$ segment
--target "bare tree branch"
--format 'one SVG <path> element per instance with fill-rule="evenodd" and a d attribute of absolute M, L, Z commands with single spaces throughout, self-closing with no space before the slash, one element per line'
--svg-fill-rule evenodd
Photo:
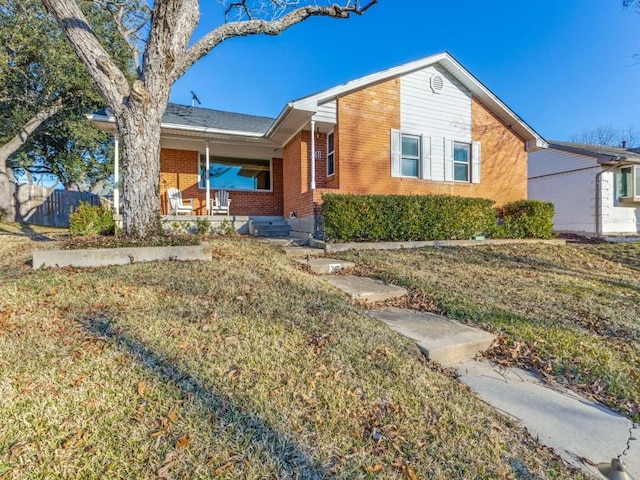
<path fill-rule="evenodd" d="M 141 12 L 134 10 L 135 14 L 131 15 L 131 7 L 130 2 L 115 0 L 96 0 L 96 3 L 110 14 L 118 32 L 130 50 L 135 70 L 139 73 L 141 68 L 140 63 L 142 52 L 141 44 L 143 39 L 138 34 L 149 22 L 151 18 L 151 12 L 147 4 L 135 5 L 143 11 Z"/>
<path fill-rule="evenodd" d="M 27 140 L 30 135 L 44 122 L 60 111 L 64 108 L 64 103 L 61 97 L 57 101 L 48 107 L 40 111 L 26 122 L 22 127 L 18 133 L 0 147 L 0 163 L 2 164 L 6 163 L 6 159 L 20 148 Z"/>
<path fill-rule="evenodd" d="M 45 6 L 58 20 L 61 27 L 64 31 L 77 55 L 86 67 L 102 95 L 108 102 L 113 111 L 117 115 L 122 107 L 123 99 L 129 96 L 130 88 L 126 77 L 110 57 L 96 37 L 95 33 L 75 1 L 55 0 L 42 0 Z"/>
<path fill-rule="evenodd" d="M 361 15 L 379 0 L 371 0 L 361 8 L 357 0 L 352 6 L 350 1 L 344 7 L 336 4 L 328 6 L 311 5 L 302 7 L 273 20 L 265 20 L 257 19 L 232 22 L 224 24 L 211 31 L 187 50 L 178 63 L 173 73 L 173 78 L 176 79 L 180 77 L 196 62 L 225 40 L 236 37 L 261 34 L 270 35 L 278 35 L 288 28 L 313 16 L 323 16 L 346 19 L 353 14 Z"/>

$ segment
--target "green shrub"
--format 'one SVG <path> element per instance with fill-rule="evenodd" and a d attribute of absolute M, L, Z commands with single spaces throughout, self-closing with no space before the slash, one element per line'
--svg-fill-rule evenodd
<path fill-rule="evenodd" d="M 466 239 L 489 231 L 495 223 L 495 214 L 492 200 L 444 195 L 378 195 L 324 194 L 323 199 L 323 212 L 325 228 L 325 238 L 329 241 L 410 241 L 456 239 Z"/>
<path fill-rule="evenodd" d="M 227 219 L 224 219 L 220 224 L 217 232 L 223 235 L 232 235 L 236 234 L 236 231 L 231 220 Z"/>
<path fill-rule="evenodd" d="M 85 202 L 80 202 L 79 206 L 70 214 L 70 233 L 72 237 L 81 236 L 104 235 L 115 235 L 115 222 L 113 218 L 113 212 L 107 208 L 100 206 L 94 206 Z"/>
<path fill-rule="evenodd" d="M 551 202 L 545 202 L 537 200 L 522 200 L 506 204 L 501 208 L 497 209 L 497 224 L 493 227 L 489 233 L 492 238 L 536 238 L 547 239 L 553 237 L 553 219 L 555 211 L 554 206 Z"/>
<path fill-rule="evenodd" d="M 206 218 L 197 218 L 195 222 L 195 227 L 198 234 L 203 235 L 209 233 L 211 229 L 211 222 Z"/>

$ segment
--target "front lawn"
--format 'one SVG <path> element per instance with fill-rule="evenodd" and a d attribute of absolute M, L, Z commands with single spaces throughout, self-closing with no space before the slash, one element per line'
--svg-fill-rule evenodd
<path fill-rule="evenodd" d="M 528 245 L 482 246 L 471 248 L 428 248 L 416 250 L 351 252 L 341 254 L 342 258 L 358 262 L 358 272 L 408 287 L 413 295 L 409 303 L 414 308 L 439 312 L 482 327 L 499 334 L 499 345 L 488 353 L 489 357 L 505 365 L 517 365 L 533 369 L 544 377 L 563 383 L 617 409 L 631 418 L 640 421 L 640 276 L 637 244 L 615 245 L 598 244 L 573 246 Z"/>
<path fill-rule="evenodd" d="M 28 255 L 14 245 L 0 244 L 4 267 L 13 271 L 0 281 L 0 478 L 408 478 L 581 478 L 581 474 L 567 469 L 551 452 L 537 444 L 519 427 L 490 408 L 465 387 L 423 359 L 414 345 L 350 304 L 345 297 L 274 248 L 251 240 L 213 240 L 213 262 L 136 264 L 100 269 L 20 270 Z"/>

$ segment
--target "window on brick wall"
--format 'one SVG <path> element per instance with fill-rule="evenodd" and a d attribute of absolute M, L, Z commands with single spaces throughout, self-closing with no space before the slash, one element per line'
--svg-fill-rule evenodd
<path fill-rule="evenodd" d="M 209 170 L 210 186 L 211 189 L 237 190 L 260 191 L 272 191 L 272 165 L 271 160 L 265 159 L 251 159 L 227 157 L 210 156 L 210 166 Z M 200 156 L 199 177 L 199 187 L 202 189 L 206 188 L 207 175 L 205 154 Z"/>
<path fill-rule="evenodd" d="M 471 152 L 471 145 L 467 143 L 454 142 L 454 149 L 453 147 L 454 154 L 453 158 L 454 168 L 454 180 L 457 181 L 469 182 L 470 178 Z"/>
<path fill-rule="evenodd" d="M 327 136 L 327 176 L 332 176 L 335 172 L 335 142 L 334 131 L 330 131 Z"/>

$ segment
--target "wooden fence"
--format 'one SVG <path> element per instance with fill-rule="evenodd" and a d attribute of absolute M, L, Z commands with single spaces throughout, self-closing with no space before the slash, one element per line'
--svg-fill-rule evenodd
<path fill-rule="evenodd" d="M 58 227 L 69 227 L 69 215 L 73 208 L 78 207 L 81 201 L 95 205 L 100 205 L 100 196 L 87 192 L 81 192 L 62 190 L 58 190 L 31 184 L 21 184 L 16 186 L 16 195 L 19 206 L 17 210 L 17 220 L 33 224 Z"/>

